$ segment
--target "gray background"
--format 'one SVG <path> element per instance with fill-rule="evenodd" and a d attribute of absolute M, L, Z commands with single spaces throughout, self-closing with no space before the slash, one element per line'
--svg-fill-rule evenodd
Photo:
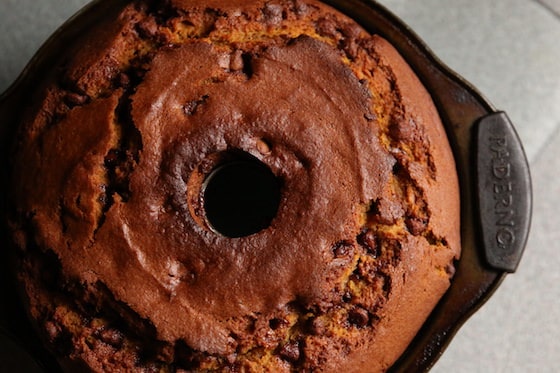
<path fill-rule="evenodd" d="M 505 110 L 515 124 L 524 144 L 532 169 L 535 201 L 532 233 L 522 262 L 516 274 L 509 276 L 488 303 L 465 324 L 433 370 L 439 372 L 551 372 L 560 370 L 560 226 L 560 158 L 560 4 L 560 0 L 380 0 L 412 27 L 444 62 L 476 86 L 499 109 Z M 66 19 L 88 1 L 86 0 L 0 0 L 0 93 L 13 81 L 42 42 Z"/>

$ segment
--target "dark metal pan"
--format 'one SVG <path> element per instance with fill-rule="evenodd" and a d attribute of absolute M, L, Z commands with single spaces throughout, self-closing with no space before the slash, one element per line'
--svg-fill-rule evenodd
<path fill-rule="evenodd" d="M 379 34 L 392 43 L 407 61 L 431 94 L 443 121 L 454 153 L 460 178 L 462 209 L 461 219 L 462 253 L 452 285 L 406 351 L 390 370 L 396 372 L 420 372 L 429 370 L 441 355 L 457 330 L 493 293 L 507 274 L 516 271 L 528 237 L 531 219 L 532 193 L 529 169 L 522 145 L 512 124 L 505 113 L 496 110 L 476 89 L 440 62 L 412 30 L 384 7 L 371 0 L 322 0 L 354 19 L 370 32 Z M 40 50 L 13 86 L 0 97 L 0 136 L 1 178 L 6 181 L 6 157 L 17 117 L 16 107 L 33 87 L 32 76 L 48 69 L 56 57 L 53 52 L 78 35 L 101 17 L 118 10 L 125 0 L 112 1 L 98 0 L 90 4 L 63 26 Z M 34 344 L 32 333 L 24 318 L 11 284 L 6 275 L 8 262 L 2 252 L 2 290 L 0 296 L 7 301 L 0 312 L 2 319 L 2 348 L 15 340 L 33 354 L 42 366 L 52 369 L 52 358 Z M 4 210 L 4 196 L 0 206 Z"/>

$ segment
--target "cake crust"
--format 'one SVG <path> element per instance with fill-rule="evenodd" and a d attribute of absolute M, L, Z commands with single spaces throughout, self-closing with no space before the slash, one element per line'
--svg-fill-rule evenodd
<path fill-rule="evenodd" d="M 398 52 L 380 36 L 370 35 L 349 19 L 318 1 L 163 1 L 132 1 L 67 48 L 51 73 L 41 81 L 23 118 L 11 161 L 9 219 L 18 261 L 17 275 L 22 284 L 29 313 L 50 349 L 65 364 L 80 364 L 94 371 L 128 370 L 149 371 L 385 371 L 401 355 L 449 285 L 460 252 L 458 184 L 454 162 L 445 132 L 430 96 Z M 268 167 L 280 182 L 282 193 L 277 215 L 266 229 L 245 237 L 231 238 L 216 233 L 205 219 L 202 194 L 204 180 L 217 166 L 240 155 L 254 158 Z"/>

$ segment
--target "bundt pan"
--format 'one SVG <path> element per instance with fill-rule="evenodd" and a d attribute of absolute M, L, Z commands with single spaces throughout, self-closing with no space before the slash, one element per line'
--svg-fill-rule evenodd
<path fill-rule="evenodd" d="M 382 6 L 371 0 L 323 0 L 354 19 L 370 32 L 379 34 L 391 42 L 407 61 L 431 94 L 444 124 L 455 156 L 460 181 L 462 208 L 461 220 L 462 254 L 457 266 L 456 274 L 449 289 L 406 351 L 390 370 L 396 372 L 420 372 L 429 370 L 440 356 L 458 329 L 492 294 L 507 274 L 516 271 L 526 243 L 530 226 L 532 197 L 529 168 L 522 146 L 513 126 L 505 113 L 498 111 L 469 84 L 441 63 L 411 29 Z M 45 70 L 55 56 L 53 52 L 59 49 L 108 12 L 112 12 L 127 1 L 96 0 L 90 4 L 58 30 L 36 55 L 13 86 L 0 97 L 0 148 L 2 180 L 6 180 L 6 157 L 15 125 L 15 107 L 34 86 L 33 76 Z M 1 361 L 6 361 L 7 370 L 36 372 L 57 371 L 57 366 L 53 358 L 39 346 L 15 294 L 14 285 L 7 274 L 9 263 L 2 249 L 1 272 L 2 296 L 0 340 Z M 5 207 L 5 193 L 2 192 L 2 211 Z M 2 228 L 3 242 L 7 242 L 6 231 Z"/>

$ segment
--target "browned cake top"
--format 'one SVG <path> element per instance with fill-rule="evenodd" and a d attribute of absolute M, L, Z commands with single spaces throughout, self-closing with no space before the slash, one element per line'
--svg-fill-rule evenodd
<path fill-rule="evenodd" d="M 13 159 L 12 220 L 16 245 L 23 251 L 19 275 L 25 285 L 31 314 L 61 360 L 81 361 L 95 370 L 132 368 L 245 370 L 352 369 L 386 369 L 402 352 L 448 286 L 459 251 L 458 189 L 454 164 L 445 133 L 429 95 L 397 52 L 379 36 L 371 36 L 350 20 L 316 1 L 174 1 L 159 5 L 137 0 L 112 14 L 61 55 L 59 64 L 34 92 L 35 104 L 26 113 Z M 210 175 L 233 164 L 232 170 L 247 171 L 255 184 L 260 174 L 269 172 L 279 194 L 271 215 L 253 231 L 240 234 L 225 232 L 209 218 Z M 246 212 L 224 211 L 226 219 L 240 220 Z M 235 178 L 226 180 L 222 194 L 235 190 Z M 218 207 L 230 202 L 220 196 Z"/>

